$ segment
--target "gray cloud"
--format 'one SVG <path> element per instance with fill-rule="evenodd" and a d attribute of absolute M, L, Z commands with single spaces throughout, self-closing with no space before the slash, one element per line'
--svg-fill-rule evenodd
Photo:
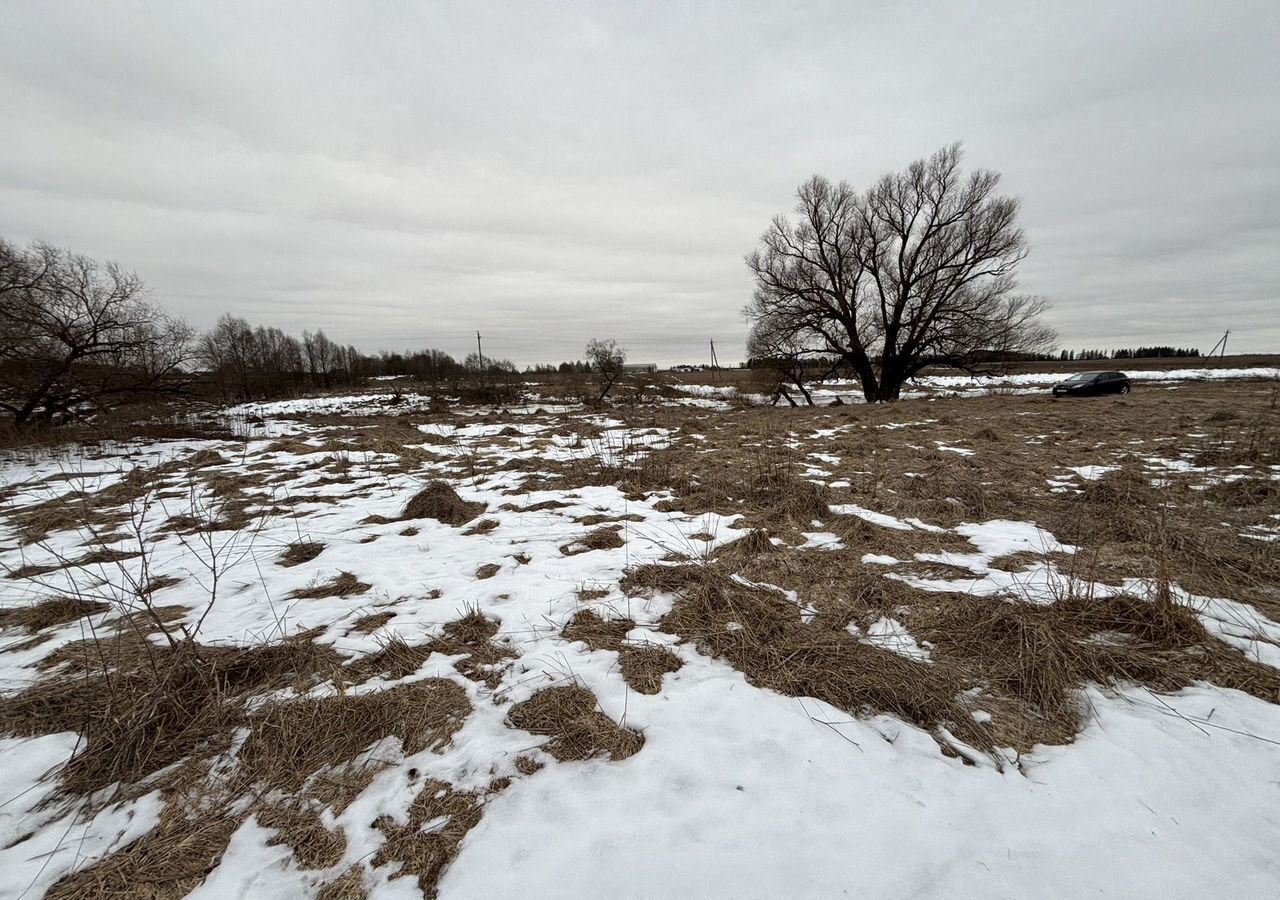
<path fill-rule="evenodd" d="M 1264 351 L 1280 346 L 1280 106 L 1272 97 L 1280 76 L 1280 20 L 1270 3 L 1046 5 L 586 3 L 414 5 L 399 3 L 76 3 L 9 0 L 0 39 L 0 233 L 13 240 L 46 239 L 137 268 L 165 306 L 204 327 L 225 310 L 296 331 L 317 326 L 367 349 L 433 345 L 463 354 L 476 328 L 486 334 L 486 350 L 522 363 L 576 357 L 588 336 L 616 336 L 638 360 L 701 360 L 712 337 L 724 358 L 740 355 L 750 283 L 741 261 L 773 214 L 789 210 L 795 185 L 815 171 L 861 184 L 955 139 L 965 140 L 970 163 L 1002 170 L 1008 190 L 1021 196 L 1032 252 L 1022 271 L 1023 288 L 1048 296 L 1066 347 L 1164 342 L 1208 347 L 1229 327 L 1234 349 Z"/>

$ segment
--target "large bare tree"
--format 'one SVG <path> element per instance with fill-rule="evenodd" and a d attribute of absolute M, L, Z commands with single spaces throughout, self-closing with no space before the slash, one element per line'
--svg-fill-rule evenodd
<path fill-rule="evenodd" d="M 797 221 L 776 217 L 746 261 L 757 283 L 747 313 L 757 345 L 787 347 L 793 356 L 833 356 L 858 375 L 867 402 L 897 400 L 904 383 L 926 366 L 944 364 L 978 372 L 1019 354 L 1049 349 L 1056 336 L 1041 320 L 1045 300 L 1016 293 L 1015 269 L 1027 252 L 1025 236 L 1016 223 L 1019 200 L 996 193 L 1000 175 L 991 171 L 961 172 L 961 145 L 955 144 L 884 177 L 863 192 L 816 175 L 798 188 Z"/>
<path fill-rule="evenodd" d="M 69 417 L 131 396 L 174 388 L 185 381 L 184 366 L 189 357 L 192 333 L 183 321 L 169 317 L 146 299 L 146 287 L 139 277 L 114 263 L 103 263 L 44 243 L 21 249 L 0 240 L 0 406 L 19 428 Z"/>

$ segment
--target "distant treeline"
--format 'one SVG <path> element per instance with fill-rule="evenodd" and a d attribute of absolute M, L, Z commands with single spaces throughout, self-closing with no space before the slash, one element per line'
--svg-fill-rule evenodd
<path fill-rule="evenodd" d="M 1143 346 L 1135 348 L 1123 348 L 1107 350 L 1098 349 L 1072 350 L 1062 350 L 1057 358 L 1061 361 L 1078 360 L 1133 359 L 1146 358 L 1193 358 L 1202 356 L 1198 348 L 1179 348 L 1168 346 Z"/>
<path fill-rule="evenodd" d="M 223 315 L 212 329 L 199 337 L 195 350 L 195 362 L 225 400 L 251 400 L 295 395 L 311 389 L 358 386 L 369 378 L 385 376 L 409 377 L 426 383 L 456 382 L 465 378 L 483 377 L 508 380 L 519 371 L 509 360 L 497 360 L 471 353 L 460 363 L 443 350 L 431 349 L 404 353 L 384 351 L 378 354 L 364 354 L 351 345 L 344 345 L 329 338 L 323 330 L 304 331 L 300 339 L 271 326 L 253 326 L 242 317 Z"/>

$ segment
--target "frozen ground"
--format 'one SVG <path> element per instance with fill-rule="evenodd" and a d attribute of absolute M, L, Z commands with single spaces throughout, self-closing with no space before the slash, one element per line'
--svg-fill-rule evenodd
<path fill-rule="evenodd" d="M 377 652 L 394 635 L 416 644 L 471 609 L 500 623 L 495 641 L 519 655 L 493 687 L 464 677 L 438 653 L 405 679 L 374 679 L 357 692 L 438 676 L 460 683 L 475 708 L 446 749 L 405 755 L 394 745 L 377 750 L 390 763 L 352 805 L 326 823 L 347 838 L 341 861 L 322 870 L 305 869 L 252 817 L 237 829 L 221 861 L 190 896 L 210 899 L 311 897 L 353 865 L 369 898 L 420 897 L 419 884 L 390 864 L 370 864 L 384 836 L 370 824 L 381 814 L 403 822 L 423 776 L 473 791 L 510 776 L 511 786 L 491 797 L 439 884 L 440 898 L 895 897 L 1275 897 L 1280 878 L 1280 716 L 1274 704 L 1203 683 L 1166 695 L 1139 687 L 1086 691 L 1087 724 L 1073 744 L 986 756 L 963 748 L 944 756 L 935 735 L 888 715 L 854 716 L 821 702 L 753 687 L 742 673 L 659 630 L 675 597 L 629 598 L 618 586 L 628 568 L 678 557 L 700 559 L 744 537 L 734 514 L 691 515 L 672 509 L 663 490 L 637 497 L 610 485 L 556 484 L 573 466 L 632 466 L 673 439 L 662 426 L 634 427 L 610 416 L 579 414 L 567 430 L 560 410 L 520 410 L 501 421 L 421 423 L 412 467 L 393 453 L 332 443 L 333 428 L 271 417 L 306 412 L 371 414 L 384 399 L 372 396 L 253 406 L 237 413 L 265 417 L 260 437 L 241 442 L 197 441 L 128 445 L 72 457 L 28 457 L 0 463 L 7 510 L 119 484 L 133 467 L 174 464 L 157 490 L 131 503 L 128 526 L 100 546 L 144 556 L 65 569 L 94 539 L 81 526 L 24 546 L 12 522 L 0 534 L 0 567 L 54 567 L 40 576 L 0 580 L 0 609 L 20 608 L 52 594 L 77 594 L 118 602 L 144 573 L 178 579 L 154 594 L 155 605 L 185 608 L 181 620 L 209 644 L 244 644 L 308 632 L 352 661 Z M 84 819 L 49 800 L 51 773 L 78 748 L 74 733 L 0 741 L 0 898 L 39 898 L 59 879 L 129 844 L 156 824 L 162 800 L 153 791 Z M 883 553 L 863 560 L 916 589 L 1048 602 L 1078 587 L 1056 561 L 1075 550 L 1032 522 L 996 518 L 946 527 L 848 502 L 809 526 L 796 552 L 840 547 L 835 517 L 855 517 L 888 532 L 943 534 L 968 545 L 907 562 L 943 564 L 959 578 L 921 577 Z M 508 708 L 550 685 L 589 687 L 606 715 L 644 734 L 644 748 L 629 758 L 560 762 L 539 748 L 546 740 L 506 723 Z M 652 697 L 632 690 L 619 674 L 619 653 L 564 639 L 563 625 L 587 604 L 602 615 L 635 620 L 627 642 L 668 645 L 684 663 Z M 1177 600 L 1197 610 L 1209 630 L 1266 665 L 1280 667 L 1280 626 L 1232 598 L 1197 597 L 1182 591 Z M 11 694 L 36 682 L 34 663 L 111 619 L 107 613 L 51 628 L 42 644 L 12 630 L 0 636 L 0 689 Z M 217 513 L 216 484 L 236 477 L 251 504 L 252 524 L 203 543 L 164 526 L 174 516 Z M 437 476 L 485 509 L 464 526 L 398 518 L 408 498 Z M 858 638 L 927 665 L 931 654 L 899 621 L 883 617 Z M 825 448 L 840 426 L 807 437 L 812 477 L 841 495 L 840 459 Z M 1110 458 L 1078 459 L 1051 483 L 1065 492 L 1109 474 Z M 368 588 L 342 597 L 289 599 L 345 571 Z M 936 379 L 928 387 L 949 390 L 1050 383 L 1058 375 L 1001 380 Z M 1214 477 L 1176 458 L 1150 457 L 1151 476 Z M 290 544 L 322 544 L 318 556 L 292 568 L 276 564 Z M 928 433 L 929 419 L 882 425 L 908 442 Z M 1142 379 L 1221 377 L 1222 370 L 1133 373 Z M 588 550 L 583 542 L 602 527 L 616 529 L 620 545 Z M 1015 552 L 1043 557 L 1011 572 L 992 563 Z M 352 627 L 376 612 L 393 614 L 370 634 Z M 548 477 L 534 490 L 519 485 L 542 465 Z M 936 441 L 937 449 L 961 460 L 973 450 Z M 521 755 L 544 764 L 531 775 L 516 770 Z M 221 566 L 216 601 L 210 605 L 210 566 Z M 204 452 L 199 470 L 180 464 Z"/>

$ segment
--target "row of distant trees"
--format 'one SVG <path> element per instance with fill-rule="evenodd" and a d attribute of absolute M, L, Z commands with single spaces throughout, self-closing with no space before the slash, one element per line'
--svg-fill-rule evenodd
<path fill-rule="evenodd" d="M 457 384 L 468 378 L 486 388 L 515 385 L 520 372 L 511 361 L 470 353 L 460 362 L 441 349 L 365 354 L 353 346 L 330 338 L 322 329 L 302 332 L 301 337 L 227 313 L 209 331 L 200 334 L 150 301 L 142 279 L 123 268 L 43 243 L 21 248 L 0 240 L 0 408 L 19 429 L 65 420 L 111 405 L 168 394 L 211 392 L 224 402 L 295 396 L 307 391 L 355 386 L 374 376 L 408 377 L 421 382 Z M 620 377 L 626 352 L 614 342 L 594 340 L 586 346 L 587 360 L 537 368 L 537 373 L 575 376 L 595 374 L 602 400 Z"/>
<path fill-rule="evenodd" d="M 1100 349 L 1070 350 L 1062 350 L 1057 358 L 1061 361 L 1082 360 L 1129 359 L 1150 358 L 1197 358 L 1202 355 L 1198 348 L 1180 348 L 1168 346 L 1143 346 L 1134 348 L 1124 348 L 1105 350 Z"/>

